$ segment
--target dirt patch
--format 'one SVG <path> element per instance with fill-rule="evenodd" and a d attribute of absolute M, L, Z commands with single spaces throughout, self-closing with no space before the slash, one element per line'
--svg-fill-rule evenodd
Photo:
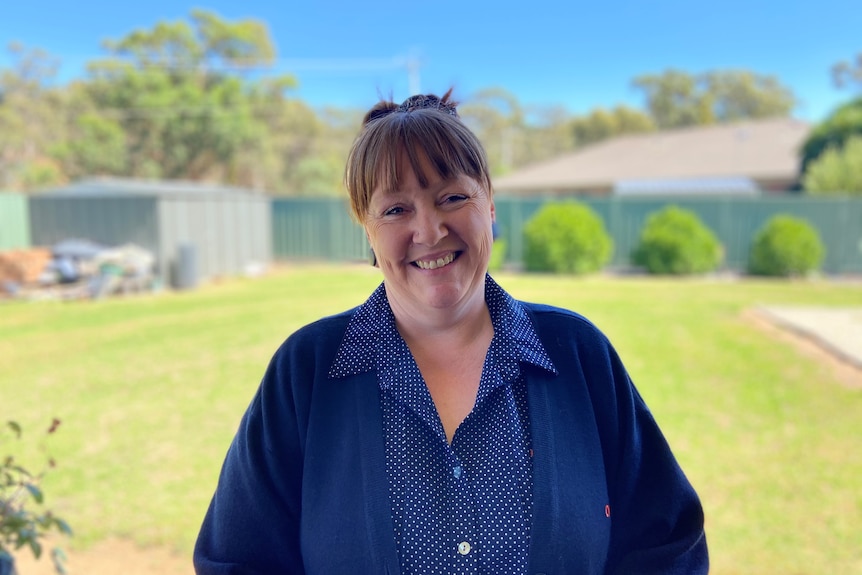
<path fill-rule="evenodd" d="M 65 564 L 70 575 L 194 575 L 191 557 L 184 557 L 165 548 L 155 547 L 142 548 L 127 540 L 109 539 L 100 542 L 85 550 L 75 551 L 66 551 L 67 559 Z M 56 575 L 49 553 L 50 543 L 46 547 L 46 552 L 39 561 L 35 560 L 29 552 L 21 551 L 16 558 L 16 564 L 19 575 Z"/>
<path fill-rule="evenodd" d="M 769 316 L 755 309 L 749 309 L 742 313 L 743 319 L 770 336 L 790 345 L 802 354 L 826 365 L 833 374 L 839 383 L 853 389 L 862 389 L 862 369 L 835 353 L 830 349 L 819 344 L 816 340 L 806 336 L 798 331 L 792 330 L 774 322 Z"/>

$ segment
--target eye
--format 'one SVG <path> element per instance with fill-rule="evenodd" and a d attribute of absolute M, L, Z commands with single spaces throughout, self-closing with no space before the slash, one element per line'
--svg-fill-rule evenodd
<path fill-rule="evenodd" d="M 445 197 L 443 200 L 443 204 L 454 204 L 459 203 L 468 199 L 468 196 L 461 194 L 453 194 Z"/>
<path fill-rule="evenodd" d="M 383 214 L 385 216 L 393 215 L 397 215 L 403 213 L 404 211 L 403 207 L 398 206 L 394 206 L 384 211 Z"/>

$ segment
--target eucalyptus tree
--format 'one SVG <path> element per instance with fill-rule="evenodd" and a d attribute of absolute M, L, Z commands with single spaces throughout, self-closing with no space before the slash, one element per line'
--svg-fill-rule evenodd
<path fill-rule="evenodd" d="M 63 180 L 62 170 L 52 153 L 52 147 L 66 138 L 61 107 L 62 94 L 53 84 L 56 76 L 58 61 L 42 50 L 26 48 L 18 44 L 11 44 L 9 48 L 13 61 L 13 67 L 0 71 L 0 190 L 25 190 L 55 184 Z"/>
<path fill-rule="evenodd" d="M 525 129 L 525 111 L 515 95 L 503 88 L 494 87 L 479 90 L 459 106 L 459 113 L 483 143 L 487 153 L 492 173 L 496 175 L 506 172 L 519 165 L 519 156 L 524 145 L 523 137 Z"/>
<path fill-rule="evenodd" d="M 609 110 L 600 107 L 583 116 L 576 116 L 569 121 L 569 127 L 576 146 L 583 146 L 621 135 L 651 132 L 656 130 L 656 125 L 650 116 L 639 110 L 622 105 L 619 105 Z"/>
<path fill-rule="evenodd" d="M 834 85 L 841 89 L 846 88 L 855 89 L 856 92 L 862 93 L 862 52 L 858 52 L 853 60 L 843 60 L 833 65 L 831 72 Z"/>
<path fill-rule="evenodd" d="M 160 22 L 151 29 L 138 29 L 118 40 L 104 42 L 109 57 L 90 63 L 84 87 L 104 123 L 92 122 L 91 131 L 111 132 L 112 126 L 119 126 L 124 134 L 126 152 L 125 169 L 127 175 L 138 177 L 204 179 L 217 179 L 241 183 L 244 176 L 256 181 L 247 164 L 251 159 L 244 153 L 265 138 L 267 130 L 249 93 L 251 72 L 270 64 L 274 57 L 274 49 L 266 24 L 252 19 L 229 22 L 208 11 L 193 10 L 190 21 Z"/>
<path fill-rule="evenodd" d="M 647 110 L 660 129 L 728 122 L 737 120 L 789 116 L 797 102 L 793 92 L 773 76 L 759 74 L 746 70 L 722 70 L 693 75 L 679 70 L 669 69 L 660 74 L 649 74 L 636 77 L 632 82 L 633 87 L 643 92 Z"/>

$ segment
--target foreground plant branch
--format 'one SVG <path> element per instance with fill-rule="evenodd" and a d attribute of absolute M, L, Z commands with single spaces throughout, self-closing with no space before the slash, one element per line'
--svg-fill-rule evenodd
<path fill-rule="evenodd" d="M 35 473 L 31 471 L 12 454 L 1 456 L 0 463 L 0 574 L 10 572 L 15 574 L 13 552 L 28 546 L 36 559 L 41 557 L 43 550 L 43 538 L 52 530 L 71 537 L 72 531 L 66 521 L 56 515 L 50 510 L 44 508 L 44 494 L 41 487 L 41 483 L 46 471 L 56 465 L 54 459 L 47 454 L 43 444 L 40 449 L 46 457 L 46 467 Z M 0 436 L 0 443 L 22 440 L 22 427 L 15 421 L 8 421 Z M 64 555 L 61 549 L 54 548 L 51 555 L 57 573 L 65 574 Z M 49 436 L 54 433 L 60 424 L 60 420 L 55 418 L 46 432 Z"/>

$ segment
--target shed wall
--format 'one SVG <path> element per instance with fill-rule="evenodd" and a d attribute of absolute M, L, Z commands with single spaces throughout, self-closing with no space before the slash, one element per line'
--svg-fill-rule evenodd
<path fill-rule="evenodd" d="M 206 278 L 243 273 L 252 266 L 260 264 L 267 265 L 272 261 L 271 239 L 272 233 L 269 198 L 261 196 L 186 195 L 174 197 L 165 196 L 159 199 L 160 249 L 158 254 L 161 272 L 165 278 L 170 278 L 182 246 L 193 245 L 200 277 Z"/>
<path fill-rule="evenodd" d="M 76 197 L 40 196 L 30 196 L 30 221 L 33 245 L 49 247 L 65 239 L 87 239 L 106 246 L 115 246 L 128 243 L 132 243 L 157 253 L 159 246 L 154 198 L 138 196 L 124 197 Z"/>
<path fill-rule="evenodd" d="M 157 260 L 157 272 L 165 283 L 173 279 L 172 272 L 182 247 L 191 245 L 195 258 L 197 276 L 201 279 L 244 272 L 253 265 L 267 265 L 272 261 L 270 199 L 264 196 L 239 193 L 183 193 L 155 195 L 123 194 L 90 195 L 62 194 L 30 197 L 30 222 L 34 244 L 48 247 L 62 240 L 74 238 L 91 240 L 107 246 L 133 243 L 154 253 Z"/>

